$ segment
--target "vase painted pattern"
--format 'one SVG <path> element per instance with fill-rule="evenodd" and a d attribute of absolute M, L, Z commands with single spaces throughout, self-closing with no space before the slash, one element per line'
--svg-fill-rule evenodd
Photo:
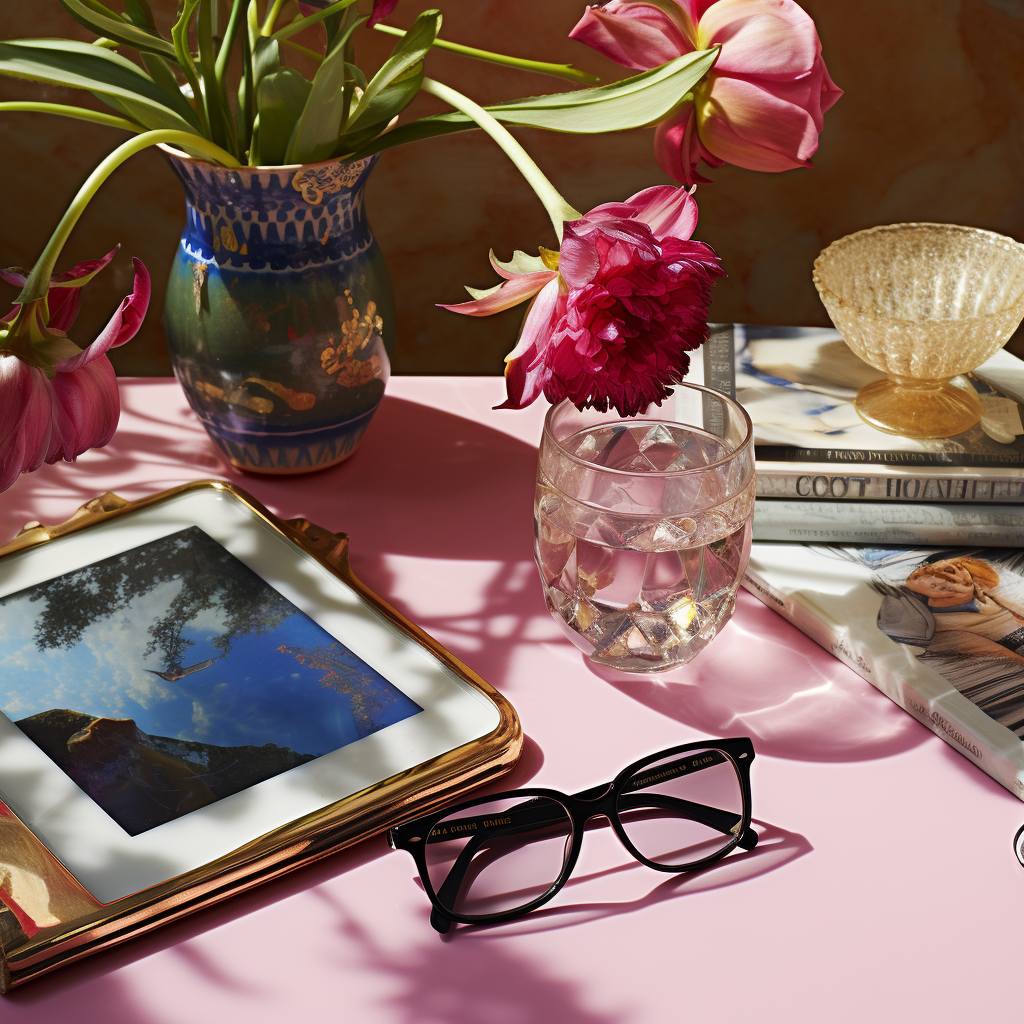
<path fill-rule="evenodd" d="M 374 160 L 265 168 L 224 168 L 166 151 L 186 190 L 187 220 L 168 283 L 164 321 L 172 363 L 191 405 L 212 438 L 235 467 L 259 473 L 300 473 L 325 468 L 352 455 L 382 398 L 389 373 L 394 331 L 394 302 L 386 265 L 366 219 L 363 190 Z"/>

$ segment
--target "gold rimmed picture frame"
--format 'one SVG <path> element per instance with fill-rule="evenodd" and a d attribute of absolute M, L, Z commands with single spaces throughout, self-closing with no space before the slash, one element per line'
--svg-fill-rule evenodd
<path fill-rule="evenodd" d="M 131 503 L 110 494 L 96 498 L 59 526 L 29 525 L 0 554 L 0 991 L 260 884 L 425 812 L 512 769 L 522 748 L 522 732 L 515 711 L 501 695 L 353 576 L 347 562 L 348 538 L 300 520 L 281 521 L 242 490 L 220 481 L 199 481 Z"/>

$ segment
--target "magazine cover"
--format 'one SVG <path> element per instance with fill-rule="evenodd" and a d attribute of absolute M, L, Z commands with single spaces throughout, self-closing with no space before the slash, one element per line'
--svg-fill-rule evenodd
<path fill-rule="evenodd" d="M 834 329 L 734 326 L 735 397 L 749 411 L 755 430 L 759 496 L 827 500 L 858 499 L 949 502 L 962 501 L 999 502 L 1024 500 L 1024 482 L 1018 469 L 1024 465 L 1024 361 L 1002 350 L 962 381 L 977 391 L 984 411 L 980 422 L 964 433 L 941 440 L 915 440 L 880 432 L 861 421 L 853 404 L 858 389 L 885 376 L 856 357 Z"/>
<path fill-rule="evenodd" d="M 754 544 L 744 586 L 857 672 L 1020 798 L 1024 799 L 1024 605 L 1024 553 L 1017 549 L 908 548 L 774 544 Z"/>

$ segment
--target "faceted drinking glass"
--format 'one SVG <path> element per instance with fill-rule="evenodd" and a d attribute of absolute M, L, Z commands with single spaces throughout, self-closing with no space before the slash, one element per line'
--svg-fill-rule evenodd
<path fill-rule="evenodd" d="M 667 401 L 634 417 L 578 409 L 566 401 L 552 408 L 546 416 L 540 450 L 535 507 L 535 553 L 549 610 L 575 645 L 594 663 L 630 672 L 665 671 L 690 661 L 714 638 L 733 612 L 736 593 L 748 560 L 755 493 L 755 475 L 751 420 L 739 405 L 717 391 L 681 383 Z"/>

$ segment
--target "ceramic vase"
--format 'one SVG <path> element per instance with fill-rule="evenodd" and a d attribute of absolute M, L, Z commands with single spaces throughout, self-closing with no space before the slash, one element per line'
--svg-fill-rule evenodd
<path fill-rule="evenodd" d="M 337 160 L 302 166 L 224 168 L 166 149 L 167 156 L 186 189 L 187 222 L 172 267 L 167 290 L 164 321 L 172 365 L 192 407 L 221 451 L 237 468 L 258 473 L 292 474 L 324 469 L 353 454 L 382 398 L 389 373 L 394 334 L 394 302 L 388 270 L 365 215 L 364 190 L 374 159 L 345 163 Z"/>

